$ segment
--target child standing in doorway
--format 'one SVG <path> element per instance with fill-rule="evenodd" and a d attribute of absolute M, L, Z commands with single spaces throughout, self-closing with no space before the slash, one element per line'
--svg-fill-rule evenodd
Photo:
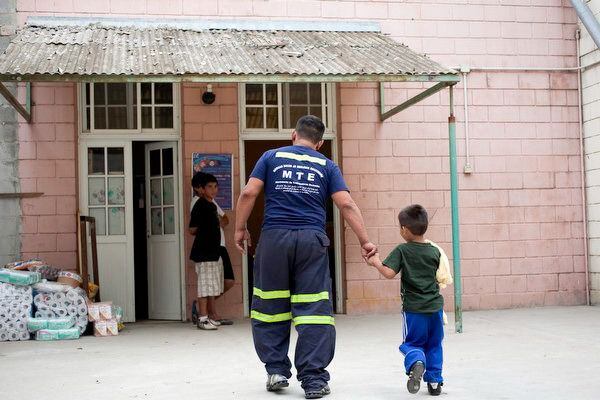
<path fill-rule="evenodd" d="M 429 395 L 440 396 L 443 383 L 442 371 L 443 357 L 442 341 L 444 336 L 443 307 L 444 302 L 436 275 L 440 265 L 441 254 L 439 249 L 423 237 L 429 225 L 427 211 L 420 205 L 411 205 L 399 212 L 400 234 L 406 242 L 397 246 L 382 263 L 377 253 L 366 261 L 385 277 L 391 279 L 401 272 L 401 294 L 403 302 L 403 342 L 399 348 L 404 356 L 405 371 L 408 376 L 407 389 L 413 395 L 419 391 L 422 376 L 427 384 Z"/>
<path fill-rule="evenodd" d="M 196 173 L 192 179 L 192 185 L 199 198 L 195 203 L 191 213 L 189 228 L 190 233 L 195 236 L 190 256 L 191 260 L 195 262 L 195 266 L 198 279 L 197 283 L 199 314 L 197 328 L 205 330 L 216 330 L 221 323 L 209 318 L 209 308 L 214 309 L 215 298 L 223 293 L 224 285 L 224 274 L 220 248 L 221 238 L 220 224 L 216 206 L 213 201 L 218 191 L 218 181 L 212 174 Z"/>
<path fill-rule="evenodd" d="M 214 198 L 213 201 L 217 209 L 217 213 L 219 217 L 221 238 L 220 247 L 220 253 L 223 264 L 224 276 L 224 287 L 223 294 L 232 288 L 235 283 L 235 278 L 231 261 L 226 247 L 226 243 L 224 229 L 229 223 L 229 220 L 227 216 Z M 208 311 L 209 315 L 212 320 L 217 322 L 221 325 L 232 325 L 233 321 L 226 319 L 220 317 L 216 310 L 215 302 L 210 302 Z M 190 209 L 192 211 L 198 199 L 203 196 L 201 186 L 198 189 L 194 188 L 194 195 L 191 201 Z M 192 321 L 197 324 L 197 315 L 198 311 L 196 302 L 193 303 L 192 310 Z M 195 175 L 202 176 L 206 173 L 199 172 Z"/>

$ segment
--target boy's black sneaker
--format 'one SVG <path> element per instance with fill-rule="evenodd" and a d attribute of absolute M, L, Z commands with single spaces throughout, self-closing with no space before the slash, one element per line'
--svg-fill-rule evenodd
<path fill-rule="evenodd" d="M 428 391 L 430 395 L 434 396 L 438 396 L 441 394 L 443 383 L 429 383 L 428 381 L 427 385 Z"/>
<path fill-rule="evenodd" d="M 319 399 L 331 393 L 331 388 L 327 385 L 326 385 L 320 389 L 316 390 L 309 390 L 305 391 L 305 399 Z"/>
<path fill-rule="evenodd" d="M 409 378 L 407 384 L 407 388 L 410 394 L 415 394 L 419 391 L 420 387 L 421 379 L 424 373 L 425 369 L 424 363 L 420 361 L 416 361 L 411 367 L 409 373 Z"/>

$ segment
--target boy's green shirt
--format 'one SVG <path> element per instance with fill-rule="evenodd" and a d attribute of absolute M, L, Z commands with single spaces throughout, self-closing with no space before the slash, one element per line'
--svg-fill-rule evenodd
<path fill-rule="evenodd" d="M 440 311 L 443 307 L 443 298 L 439 291 L 439 286 L 436 280 L 436 272 L 438 268 L 440 259 L 440 251 L 428 243 L 409 242 L 398 245 L 388 256 L 382 263 L 397 273 L 401 273 L 401 294 L 403 301 L 403 310 L 407 312 L 424 313 L 432 313 Z"/>

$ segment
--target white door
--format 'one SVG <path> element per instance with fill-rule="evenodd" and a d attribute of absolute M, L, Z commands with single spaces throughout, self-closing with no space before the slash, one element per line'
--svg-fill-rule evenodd
<path fill-rule="evenodd" d="M 131 146 L 130 142 L 88 140 L 80 144 L 80 207 L 82 215 L 88 215 L 96 219 L 99 282 L 101 299 L 123 307 L 124 321 L 135 322 L 134 264 L 133 247 L 133 223 L 131 179 L 132 175 Z"/>
<path fill-rule="evenodd" d="M 177 142 L 158 142 L 145 145 L 146 169 L 146 194 L 147 226 L 149 314 L 149 319 L 176 320 L 181 320 L 181 289 L 179 231 L 177 156 Z"/>

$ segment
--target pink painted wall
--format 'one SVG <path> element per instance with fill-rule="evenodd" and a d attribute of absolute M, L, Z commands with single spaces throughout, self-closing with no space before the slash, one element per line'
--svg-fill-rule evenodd
<path fill-rule="evenodd" d="M 37 84 L 32 86 L 32 94 L 35 104 L 32 108 L 32 123 L 28 124 L 21 120 L 19 126 L 19 175 L 22 192 L 43 192 L 43 197 L 25 199 L 21 200 L 22 216 L 22 226 L 21 245 L 23 258 L 40 257 L 51 264 L 74 270 L 77 264 L 76 255 L 77 250 L 76 225 L 77 200 L 76 191 L 76 127 L 75 86 L 70 84 Z"/>
<path fill-rule="evenodd" d="M 472 159 L 475 174 L 460 176 L 464 305 L 468 309 L 584 303 L 582 220 L 580 202 L 577 96 L 575 75 L 568 73 L 495 72 L 469 74 L 469 104 Z M 567 0 L 479 0 L 411 1 L 223 0 L 208 2 L 181 0 L 86 0 L 18 0 L 19 19 L 22 24 L 29 15 L 57 15 L 155 17 L 183 17 L 334 20 L 375 20 L 381 24 L 383 31 L 417 51 L 426 53 L 446 65 L 563 67 L 576 65 L 575 44 L 576 17 Z M 447 127 L 448 99 L 446 90 L 380 124 L 377 118 L 378 93 L 375 84 L 342 84 L 339 91 L 339 123 L 343 154 L 342 166 L 353 193 L 365 213 L 372 239 L 388 252 L 398 240 L 395 217 L 400 207 L 413 202 L 423 203 L 433 216 L 430 236 L 451 254 L 449 217 Z M 192 151 L 230 151 L 237 155 L 237 102 L 235 85 L 218 86 L 218 104 L 201 107 L 199 97 L 204 85 L 183 85 L 184 154 L 186 167 Z M 361 263 L 354 236 L 346 233 L 347 312 L 396 311 L 399 304 L 398 281 L 385 281 Z M 72 255 L 72 249 L 60 249 L 54 241 L 60 233 L 39 231 L 43 213 L 58 219 L 56 198 L 47 197 L 29 221 L 24 219 L 24 241 L 40 243 L 58 258 Z M 459 168 L 464 164 L 463 96 L 461 84 L 454 93 L 457 105 Z M 391 85 L 386 97 L 392 106 L 418 92 L 419 84 Z M 241 315 L 241 289 L 239 285 L 220 303 L 229 315 Z M 36 145 L 36 152 L 28 155 L 26 170 L 48 173 Z M 195 275 L 188 265 L 188 302 L 195 294 Z M 69 183 L 57 197 L 74 198 L 75 178 Z M 42 178 L 22 176 L 22 184 L 39 184 Z M 232 251 L 237 277 L 241 278 L 240 258 Z M 75 165 L 54 155 L 53 165 Z M 63 127 L 71 123 L 46 121 L 45 126 Z M 58 106 L 53 103 L 35 106 L 37 110 Z M 447 305 L 452 306 L 452 292 L 446 291 Z M 38 122 L 20 131 L 38 130 Z M 188 181 L 190 171 L 185 167 L 184 176 Z"/>
<path fill-rule="evenodd" d="M 237 84 L 227 84 L 213 85 L 213 89 L 216 95 L 216 101 L 211 105 L 203 104 L 201 98 L 206 88 L 206 84 L 183 84 L 182 89 L 183 102 L 182 117 L 183 124 L 184 184 L 184 205 L 185 225 L 189 224 L 191 193 L 191 157 L 193 152 L 216 153 L 226 153 L 233 154 L 234 160 L 234 199 L 239 195 L 239 157 Z M 217 308 L 219 312 L 230 317 L 238 317 L 243 315 L 242 281 L 241 256 L 233 244 L 233 232 L 235 216 L 234 211 L 226 211 L 230 221 L 229 226 L 225 228 L 225 232 L 228 250 L 233 265 L 236 285 L 217 301 Z M 188 309 L 191 309 L 191 303 L 196 298 L 197 288 L 197 278 L 193 263 L 188 261 L 186 272 Z M 189 255 L 193 239 L 190 235 L 186 235 L 186 255 Z"/>

